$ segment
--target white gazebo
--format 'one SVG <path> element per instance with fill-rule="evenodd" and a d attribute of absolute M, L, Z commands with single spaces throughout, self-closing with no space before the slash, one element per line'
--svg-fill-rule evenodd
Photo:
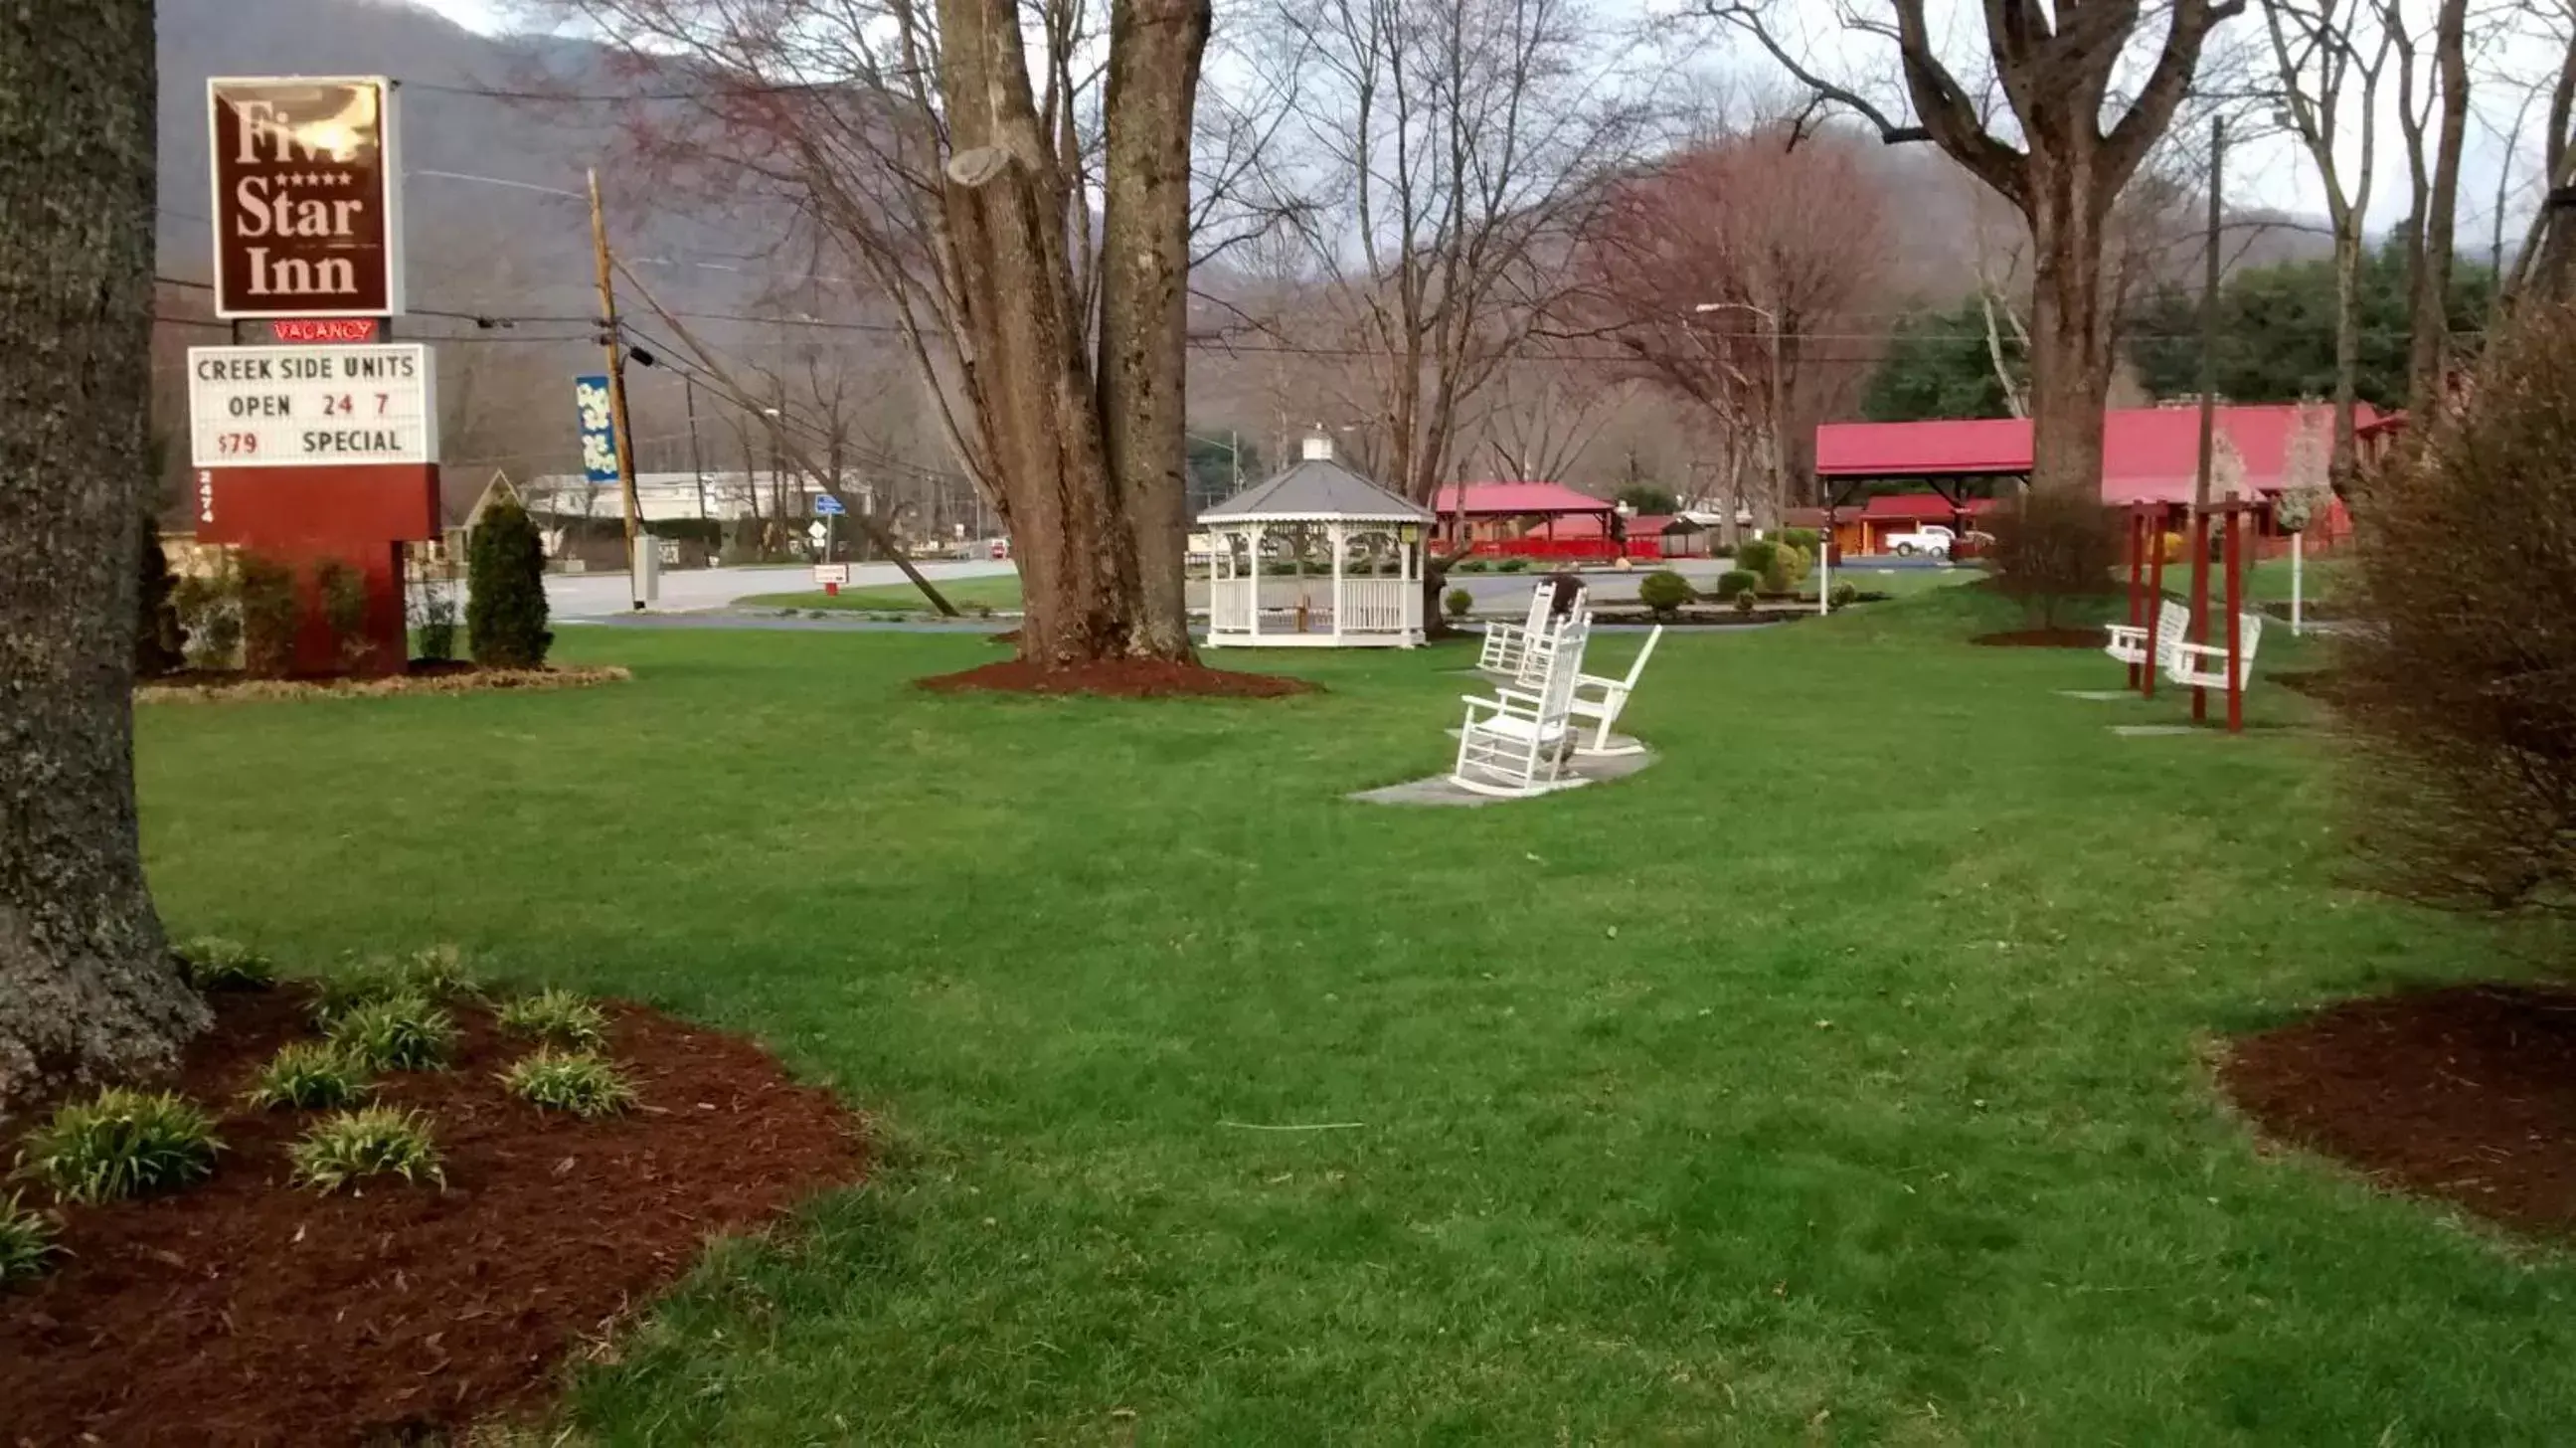
<path fill-rule="evenodd" d="M 1422 554 L 1431 513 L 1333 461 L 1329 438 L 1309 437 L 1300 463 L 1199 514 L 1198 525 L 1211 538 L 1210 647 L 1418 647 L 1424 642 Z"/>

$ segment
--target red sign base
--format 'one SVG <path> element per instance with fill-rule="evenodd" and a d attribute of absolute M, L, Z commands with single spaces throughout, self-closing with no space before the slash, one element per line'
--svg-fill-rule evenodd
<path fill-rule="evenodd" d="M 391 674 L 403 671 L 410 655 L 399 543 L 438 537 L 439 470 L 436 466 L 368 465 L 343 467 L 232 468 L 199 470 L 194 501 L 195 535 L 201 542 L 231 545 L 294 568 L 301 614 L 294 667 L 298 674 Z M 322 611 L 315 566 L 333 558 L 354 567 L 366 582 L 368 658 L 354 667 L 344 657 Z"/>

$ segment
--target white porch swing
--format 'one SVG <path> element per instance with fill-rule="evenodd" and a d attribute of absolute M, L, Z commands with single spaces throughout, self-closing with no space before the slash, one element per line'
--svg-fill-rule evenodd
<path fill-rule="evenodd" d="M 1198 525 L 1211 539 L 1209 647 L 1417 647 L 1423 643 L 1423 548 L 1431 513 L 1334 462 L 1329 438 L 1308 437 L 1300 463 L 1199 514 Z"/>

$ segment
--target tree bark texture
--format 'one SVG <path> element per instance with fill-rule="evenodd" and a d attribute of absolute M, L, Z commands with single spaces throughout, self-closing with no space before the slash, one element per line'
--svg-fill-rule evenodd
<path fill-rule="evenodd" d="M 2442 0 L 2436 19 L 2433 60 L 2439 113 L 2428 190 L 2420 204 L 2421 242 L 2409 280 L 2411 323 L 2408 360 L 2408 408 L 2418 417 L 2429 417 L 2442 403 L 2450 352 L 2448 305 L 2454 258 L 2459 179 L 2469 103 L 2469 80 L 2465 57 L 2467 0 Z"/>
<path fill-rule="evenodd" d="M 149 0 L 8 0 L 0 5 L 0 330 L 11 342 L 0 354 L 0 1110 L 65 1081 L 125 1076 L 167 1065 L 207 1014 L 172 966 L 140 863 L 132 766 L 132 641 L 137 587 L 133 563 L 150 480 L 147 415 L 156 138 L 154 9 Z"/>
<path fill-rule="evenodd" d="M 1007 0 L 940 0 L 940 83 L 956 157 L 947 186 L 946 220 L 956 259 L 964 364 L 1025 591 L 1021 657 L 1051 669 L 1116 657 L 1190 659 L 1181 588 L 1183 439 L 1181 432 L 1188 130 L 1206 24 L 1152 5 L 1121 4 L 1113 25 L 1104 237 L 1108 243 L 1101 344 L 1105 376 L 1095 377 L 1067 230 L 1089 222 L 1086 198 L 1073 193 L 1037 114 L 1017 8 Z"/>

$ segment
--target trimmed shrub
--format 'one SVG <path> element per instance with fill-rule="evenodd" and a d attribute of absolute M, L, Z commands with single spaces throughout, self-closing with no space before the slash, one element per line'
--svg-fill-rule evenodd
<path fill-rule="evenodd" d="M 605 1040 L 606 1016 L 596 1004 L 572 992 L 554 987 L 502 1003 L 496 1011 L 496 1021 L 506 1031 L 569 1047 L 593 1047 Z"/>
<path fill-rule="evenodd" d="M 412 1185 L 425 1179 L 444 1187 L 442 1163 L 424 1116 L 390 1107 L 372 1107 L 338 1113 L 315 1124 L 289 1149 L 293 1182 L 329 1193 L 372 1176 L 398 1176 Z"/>
<path fill-rule="evenodd" d="M 2432 418 L 2419 440 L 2367 483 L 2355 509 L 2358 547 L 2346 589 L 2366 627 L 2338 636 L 2337 714 L 2360 742 L 2349 775 L 2357 797 L 2357 838 L 2374 885 L 2405 898 L 2454 910 L 2576 915 L 2576 637 L 2557 623 L 2576 602 L 2576 535 L 2567 526 L 2576 481 L 2576 305 L 2527 300 L 2494 338 L 2459 406 Z"/>
<path fill-rule="evenodd" d="M 1766 576 L 1774 567 L 1782 545 L 1774 539 L 1765 538 L 1744 541 L 1737 550 L 1734 571 L 1751 575 L 1757 580 Z"/>
<path fill-rule="evenodd" d="M 1474 600 L 1471 592 L 1461 587 L 1450 589 L 1444 597 L 1444 606 L 1451 619 L 1464 619 L 1472 609 Z"/>
<path fill-rule="evenodd" d="M 293 670 L 300 615 L 294 571 L 287 565 L 252 553 L 242 553 L 237 560 L 243 667 L 254 677 L 284 677 Z"/>
<path fill-rule="evenodd" d="M 1994 530 L 1996 541 L 1988 559 L 1996 591 L 2021 603 L 2029 620 L 2039 627 L 2056 628 L 2068 601 L 2110 594 L 2121 547 L 2112 514 L 2088 494 L 2032 491 L 1996 515 Z"/>
<path fill-rule="evenodd" d="M 1670 570 L 1656 570 L 1638 581 L 1638 598 L 1657 618 L 1670 618 L 1682 606 L 1692 601 L 1696 595 L 1690 584 L 1677 572 Z"/>
<path fill-rule="evenodd" d="M 436 1069 L 446 1063 L 457 1033 L 453 1017 L 423 994 L 407 992 L 349 1007 L 329 1023 L 327 1038 L 354 1065 L 367 1072 Z"/>
<path fill-rule="evenodd" d="M 186 661 L 191 667 L 211 671 L 239 668 L 242 639 L 238 569 L 227 555 L 210 574 L 185 576 L 178 581 L 172 600 L 185 634 Z"/>
<path fill-rule="evenodd" d="M 1849 582 L 1837 582 L 1831 589 L 1829 600 L 1832 606 L 1838 608 L 1849 606 L 1858 601 L 1859 589 Z"/>
<path fill-rule="evenodd" d="M 174 946 L 172 951 L 190 985 L 201 991 L 224 989 L 262 989 L 275 983 L 274 962 L 242 943 L 225 938 L 208 936 L 194 938 Z"/>
<path fill-rule="evenodd" d="M 1451 565 L 1449 571 L 1460 573 L 1479 574 L 1489 571 L 1488 561 L 1482 558 L 1471 557 L 1462 559 Z"/>
<path fill-rule="evenodd" d="M 334 1045 L 323 1042 L 298 1041 L 287 1044 L 264 1066 L 245 1098 L 252 1105 L 266 1109 L 339 1107 L 350 1105 L 362 1098 L 370 1087 L 364 1072 Z"/>
<path fill-rule="evenodd" d="M 412 623 L 417 636 L 418 657 L 425 661 L 442 663 L 455 658 L 459 619 L 453 591 L 444 581 L 433 580 L 426 584 L 413 612 Z"/>
<path fill-rule="evenodd" d="M 1752 613 L 1758 605 L 1759 600 L 1755 590 L 1745 589 L 1736 594 L 1733 601 L 1735 609 L 1740 613 Z"/>
<path fill-rule="evenodd" d="M 512 1093 L 544 1109 L 563 1111 L 587 1119 L 617 1114 L 633 1104 L 636 1093 L 630 1080 L 615 1065 L 592 1053 L 564 1053 L 543 1047 L 515 1062 L 500 1078 Z"/>
<path fill-rule="evenodd" d="M 467 631 L 469 650 L 474 661 L 487 667 L 530 669 L 543 667 L 551 640 L 543 579 L 544 555 L 538 530 L 525 511 L 515 503 L 503 501 L 490 510 L 470 538 Z"/>
<path fill-rule="evenodd" d="M 327 559 L 316 566 L 314 573 L 322 617 L 333 638 L 336 653 L 343 669 L 354 671 L 366 668 L 374 652 L 374 643 L 366 636 L 367 592 L 363 573 L 340 559 Z"/>
<path fill-rule="evenodd" d="M 59 1249 L 55 1244 L 56 1227 L 50 1218 L 22 1205 L 19 1193 L 0 1198 L 0 1289 L 18 1281 L 41 1276 Z"/>
<path fill-rule="evenodd" d="M 1798 549 L 1806 552 L 1812 556 L 1818 549 L 1821 539 L 1820 530 L 1805 528 L 1782 528 L 1777 535 L 1778 540 L 1786 547 Z"/>
<path fill-rule="evenodd" d="M 1528 571 L 1531 565 L 1529 558 L 1514 556 L 1500 559 L 1495 563 L 1495 571 L 1505 574 L 1518 574 Z"/>
<path fill-rule="evenodd" d="M 22 1142 L 19 1174 L 41 1182 L 65 1201 L 96 1203 L 181 1187 L 209 1175 L 220 1144 L 208 1113 L 176 1093 L 110 1088 L 87 1100 L 63 1104 Z"/>
<path fill-rule="evenodd" d="M 1757 591 L 1762 583 L 1759 574 L 1740 567 L 1728 569 L 1718 577 L 1714 590 L 1717 596 L 1731 599 L 1738 594 Z"/>
<path fill-rule="evenodd" d="M 1779 594 L 1795 592 L 1807 578 L 1813 566 L 1813 554 L 1806 549 L 1784 542 L 1773 554 L 1770 562 L 1762 572 L 1764 591 Z"/>

